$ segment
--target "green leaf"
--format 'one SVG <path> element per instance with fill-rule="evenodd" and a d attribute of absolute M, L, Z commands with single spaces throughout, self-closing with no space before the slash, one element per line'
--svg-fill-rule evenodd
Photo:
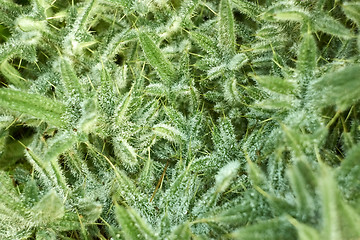
<path fill-rule="evenodd" d="M 346 2 L 344 3 L 343 3 L 342 7 L 344 11 L 348 18 L 349 18 L 355 22 L 358 26 L 359 28 L 360 26 L 360 2 Z"/>
<path fill-rule="evenodd" d="M 33 207 L 36 202 L 38 202 L 39 198 L 39 189 L 37 185 L 35 180 L 31 179 L 26 184 L 24 188 L 23 197 L 24 195 L 24 201 L 27 206 L 32 207 Z"/>
<path fill-rule="evenodd" d="M 231 70 L 237 70 L 244 66 L 248 61 L 248 57 L 245 54 L 242 53 L 234 55 L 234 57 L 230 60 L 228 64 L 228 68 Z"/>
<path fill-rule="evenodd" d="M 2 158 L 2 154 L 6 151 L 5 147 L 7 142 L 7 138 L 9 134 L 9 132 L 1 129 L 0 127 L 0 161 Z M 0 162 L 1 164 L 1 160 Z M 0 167 L 2 167 L 1 165 Z"/>
<path fill-rule="evenodd" d="M 49 230 L 41 230 L 36 233 L 36 240 L 56 240 L 56 233 L 51 229 L 47 229 Z"/>
<path fill-rule="evenodd" d="M 74 99 L 78 100 L 78 98 L 83 98 L 83 91 L 79 80 L 72 66 L 71 65 L 70 60 L 65 59 L 61 59 L 61 73 L 62 77 L 63 85 L 66 90 L 68 96 L 71 97 L 76 98 Z"/>
<path fill-rule="evenodd" d="M 276 93 L 287 94 L 291 94 L 295 92 L 296 90 L 296 86 L 295 82 L 290 79 L 288 79 L 276 76 L 258 76 L 254 75 L 255 80 L 263 87 L 267 89 Z"/>
<path fill-rule="evenodd" d="M 278 21 L 291 21 L 300 22 L 302 23 L 309 19 L 308 12 L 300 8 L 296 7 L 283 6 L 281 5 L 271 9 L 265 13 L 264 12 L 263 18 L 267 20 Z"/>
<path fill-rule="evenodd" d="M 115 154 L 120 161 L 126 166 L 130 168 L 134 167 L 138 162 L 137 158 L 136 149 L 129 144 L 125 139 L 122 139 L 118 137 L 117 137 L 113 139 L 114 151 Z"/>
<path fill-rule="evenodd" d="M 198 31 L 191 31 L 190 34 L 191 39 L 205 51 L 210 54 L 217 54 L 217 46 L 215 40 L 213 39 L 209 36 Z"/>
<path fill-rule="evenodd" d="M 308 80 L 313 77 L 317 64 L 317 48 L 315 40 L 312 34 L 308 32 L 304 34 L 303 33 L 303 38 L 300 44 L 298 52 L 297 69 L 300 72 L 301 76 L 305 78 L 306 82 L 302 83 L 306 85 Z"/>
<path fill-rule="evenodd" d="M 121 6 L 127 10 L 130 10 L 133 2 L 130 0 L 106 0 L 106 1 L 119 4 Z"/>
<path fill-rule="evenodd" d="M 181 18 L 182 22 L 185 22 L 188 17 L 192 14 L 198 5 L 199 1 L 200 0 L 186 0 L 182 2 L 181 7 L 179 11 L 178 16 Z"/>
<path fill-rule="evenodd" d="M 79 222 L 79 218 L 78 214 L 71 212 L 66 212 L 64 216 L 61 218 L 51 223 L 52 228 L 58 232 L 73 231 L 79 230 L 81 227 Z"/>
<path fill-rule="evenodd" d="M 242 97 L 240 92 L 237 87 L 237 82 L 235 78 L 231 79 L 232 78 L 228 78 L 224 84 L 224 98 L 230 103 L 237 103 L 241 102 Z"/>
<path fill-rule="evenodd" d="M 60 191 L 61 191 L 65 194 L 70 189 L 68 189 L 65 177 L 59 164 L 56 159 L 55 159 L 51 161 L 45 161 L 40 154 L 40 157 L 29 148 L 26 148 L 26 153 L 25 155 L 30 163 L 34 168 L 39 175 L 42 182 L 45 186 L 51 188 L 55 188 Z"/>
<path fill-rule="evenodd" d="M 56 101 L 40 95 L 27 93 L 6 88 L 0 88 L 0 106 L 3 108 L 22 113 L 28 114 L 35 117 L 48 122 L 54 125 L 62 128 L 65 124 L 62 118 L 65 111 L 65 105 L 60 102 Z"/>
<path fill-rule="evenodd" d="M 200 0 L 186 0 L 181 3 L 181 7 L 176 16 L 172 17 L 168 23 L 166 27 L 166 32 L 160 35 L 163 38 L 168 38 L 180 30 L 181 30 L 181 27 L 187 27 L 186 25 L 188 17 L 190 16 L 197 6 L 199 1 Z"/>
<path fill-rule="evenodd" d="M 151 66 L 155 68 L 160 77 L 164 82 L 167 85 L 172 81 L 175 75 L 175 71 L 173 66 L 169 60 L 165 57 L 161 51 L 150 38 L 145 32 L 139 32 L 138 35 L 142 48 L 147 59 Z"/>
<path fill-rule="evenodd" d="M 184 138 L 183 134 L 177 129 L 169 125 L 162 123 L 158 124 L 156 124 L 152 129 L 153 131 L 156 135 L 175 143 L 181 143 Z"/>
<path fill-rule="evenodd" d="M 0 129 L 4 128 L 8 128 L 14 120 L 14 117 L 7 115 L 0 115 Z"/>
<path fill-rule="evenodd" d="M 248 167 L 247 171 L 252 184 L 255 186 L 266 186 L 266 177 L 262 170 L 254 163 L 249 159 L 247 159 Z"/>
<path fill-rule="evenodd" d="M 218 173 L 215 177 L 216 182 L 215 185 L 215 189 L 217 193 L 221 193 L 225 191 L 232 182 L 236 175 L 240 166 L 239 162 L 235 161 L 227 163 L 224 167 L 223 167 L 220 169 Z"/>
<path fill-rule="evenodd" d="M 115 116 L 116 122 L 120 125 L 121 125 L 127 120 L 130 110 L 133 99 L 132 88 L 129 92 L 125 94 L 122 100 L 115 110 Z"/>
<path fill-rule="evenodd" d="M 191 233 L 190 226 L 189 222 L 185 222 L 176 227 L 171 233 L 169 237 L 170 240 L 179 240 L 177 239 L 190 240 L 191 238 Z"/>
<path fill-rule="evenodd" d="M 207 220 L 211 222 L 218 222 L 224 224 L 230 224 L 236 226 L 243 226 L 247 224 L 254 216 L 258 214 L 254 210 L 259 206 L 265 204 L 264 200 L 260 201 L 256 201 L 261 199 L 259 199 L 260 194 L 256 193 L 255 194 L 255 190 L 250 190 L 246 193 L 251 196 L 251 201 L 249 201 L 245 199 L 241 201 L 235 205 L 228 208 L 224 209 L 218 213 L 217 212 L 215 216 L 212 216 L 208 219 Z M 255 206 L 255 208 L 253 207 L 251 206 Z"/>
<path fill-rule="evenodd" d="M 169 89 L 164 84 L 160 83 L 156 83 L 154 84 L 149 84 L 146 88 L 145 90 L 147 94 L 158 97 L 164 97 L 169 95 Z"/>
<path fill-rule="evenodd" d="M 313 102 L 316 107 L 321 108 L 328 106 L 335 105 L 337 106 L 338 110 L 342 111 L 346 109 L 356 102 L 360 99 L 360 65 L 351 65 L 342 68 L 336 71 L 328 73 L 323 76 L 311 85 L 312 93 L 312 98 Z"/>
<path fill-rule="evenodd" d="M 260 5 L 256 5 L 255 3 L 244 0 L 232 0 L 233 5 L 242 13 L 253 19 L 257 19 L 258 17 L 263 11 L 262 7 Z"/>
<path fill-rule="evenodd" d="M 79 215 L 80 213 L 86 223 L 93 223 L 100 218 L 100 216 L 102 212 L 102 206 L 100 203 L 87 200 L 83 201 L 81 201 L 79 205 Z"/>
<path fill-rule="evenodd" d="M 86 3 L 87 3 L 82 10 L 78 16 L 73 26 L 72 25 L 72 30 L 75 32 L 85 30 L 86 28 L 86 24 L 89 20 L 94 7 L 96 4 L 96 0 L 87 0 Z"/>
<path fill-rule="evenodd" d="M 99 91 L 97 91 L 97 95 L 99 107 L 99 110 L 105 114 L 109 118 L 113 116 L 115 108 L 115 95 L 113 90 L 114 84 L 114 83 L 108 72 L 104 67 L 101 72 L 101 85 Z"/>
<path fill-rule="evenodd" d="M 32 18 L 28 17 L 21 17 L 16 20 L 17 27 L 18 26 L 22 31 L 26 32 L 37 31 L 45 31 L 46 29 L 46 22 L 42 21 L 38 21 Z"/>
<path fill-rule="evenodd" d="M 156 236 L 152 231 L 148 225 L 138 214 L 134 209 L 128 208 L 130 209 L 125 209 L 124 207 L 116 205 L 115 210 L 116 218 L 120 225 L 122 229 L 122 233 L 124 234 L 125 239 L 131 240 L 144 239 L 156 239 Z"/>
<path fill-rule="evenodd" d="M 292 98 L 288 96 L 278 96 L 276 99 L 276 97 L 273 99 L 266 99 L 262 101 L 254 103 L 254 107 L 256 107 L 264 109 L 274 110 L 278 109 L 278 110 L 282 109 L 283 110 L 288 109 L 292 109 L 297 105 L 293 98 Z"/>
<path fill-rule="evenodd" d="M 34 216 L 34 220 L 38 223 L 43 224 L 47 224 L 55 221 L 58 219 L 63 217 L 65 213 L 65 209 L 62 201 L 54 190 L 52 190 L 46 194 L 32 209 L 32 212 Z"/>
<path fill-rule="evenodd" d="M 294 230 L 292 226 L 286 221 L 281 219 L 272 219 L 274 220 L 265 221 L 261 222 L 241 228 L 237 230 L 230 234 L 230 237 L 234 239 L 245 240 L 261 240 L 265 239 L 270 240 L 281 240 L 296 239 L 296 235 Z"/>
<path fill-rule="evenodd" d="M 322 216 L 323 220 L 322 225 L 322 239 L 334 240 L 343 239 L 360 239 L 360 230 L 358 224 L 360 221 L 360 215 L 343 200 L 338 190 L 337 185 L 333 177 L 332 171 L 328 167 L 321 163 L 321 174 L 318 180 L 319 181 L 319 185 L 322 203 Z"/>
<path fill-rule="evenodd" d="M 290 218 L 289 221 L 296 227 L 298 234 L 299 240 L 321 240 L 319 232 L 314 228 L 305 224 L 299 222 L 295 219 L 294 218 Z"/>
<path fill-rule="evenodd" d="M 317 12 L 313 17 L 315 19 L 313 19 L 315 30 L 330 34 L 336 36 L 340 38 L 348 39 L 353 37 L 349 29 L 348 29 L 329 15 L 325 14 L 321 12 Z"/>
<path fill-rule="evenodd" d="M 8 81 L 17 88 L 22 89 L 26 88 L 27 87 L 27 83 L 25 79 L 23 79 L 18 71 L 10 64 L 6 61 L 4 61 L 0 66 L 0 70 L 1 72 Z"/>
<path fill-rule="evenodd" d="M 309 18 L 309 12 L 299 6 L 288 4 L 285 3 L 287 2 L 282 2 L 280 1 L 272 7 L 270 7 L 264 14 L 263 12 L 262 18 L 269 21 L 293 21 L 302 23 L 308 20 Z"/>
<path fill-rule="evenodd" d="M 46 162 L 34 153 L 30 148 L 26 148 L 26 154 L 27 159 L 39 175 L 39 176 L 44 183 L 49 187 L 50 185 L 51 187 L 53 183 L 52 178 L 50 172 L 49 174 L 50 163 L 46 161 Z"/>
<path fill-rule="evenodd" d="M 236 42 L 234 26 L 234 15 L 233 17 L 232 7 L 230 3 L 230 0 L 221 0 L 219 10 L 219 22 L 218 20 L 219 28 L 219 45 L 222 51 L 226 54 L 232 55 L 235 54 Z"/>
<path fill-rule="evenodd" d="M 52 172 L 51 176 L 53 180 L 55 183 L 54 187 L 55 186 L 62 190 L 65 193 L 67 193 L 69 189 L 68 189 L 65 176 L 63 173 L 63 171 L 60 166 L 60 165 L 57 160 L 57 159 L 50 161 L 50 163 Z"/>
<path fill-rule="evenodd" d="M 2 63 L 13 57 L 15 55 L 20 53 L 22 49 L 19 47 L 22 42 L 19 39 L 15 40 L 12 37 L 11 39 L 0 45 L 0 63 Z"/>
<path fill-rule="evenodd" d="M 78 122 L 79 129 L 80 129 L 85 133 L 89 133 L 93 131 L 96 127 L 97 121 L 97 113 L 95 98 L 88 98 L 81 102 L 81 108 L 82 112 L 81 113 L 81 117 Z"/>
<path fill-rule="evenodd" d="M 307 166 L 306 162 L 301 161 L 297 161 L 295 164 L 288 169 L 287 174 L 290 181 L 291 186 L 295 194 L 297 206 L 301 214 L 306 215 L 311 214 L 315 208 L 313 196 L 314 192 L 309 183 L 307 182 L 312 180 L 310 179 L 305 179 L 310 176 L 303 174 L 303 170 L 307 171 L 311 173 L 311 170 L 309 166 Z"/>
<path fill-rule="evenodd" d="M 48 141 L 48 147 L 44 155 L 44 160 L 47 161 L 52 161 L 56 160 L 59 155 L 63 153 L 72 148 L 72 147 L 77 140 L 76 136 L 73 133 L 69 132 L 64 132 L 58 134 L 53 138 Z"/>
<path fill-rule="evenodd" d="M 149 152 L 149 156 L 144 164 L 144 165 L 140 173 L 138 180 L 139 186 L 147 190 L 153 187 L 154 179 L 154 161 L 150 158 L 150 154 Z M 149 151 L 150 153 L 150 148 Z"/>
<path fill-rule="evenodd" d="M 337 171 L 339 185 L 343 193 L 345 198 L 350 201 L 355 201 L 360 198 L 360 178 L 358 177 L 360 174 L 360 145 L 358 144 L 348 151 L 345 159 L 341 163 L 340 167 Z"/>
<path fill-rule="evenodd" d="M 281 124 L 282 129 L 285 134 L 286 139 L 289 147 L 293 150 L 296 157 L 301 160 L 305 160 L 306 157 L 304 151 L 304 146 L 306 143 L 306 141 L 304 141 L 304 135 L 295 129 L 293 129 L 283 124 Z"/>
<path fill-rule="evenodd" d="M 0 207 L 2 211 L 1 212 L 6 215 L 10 215 L 11 217 L 12 213 L 15 219 L 17 218 L 24 219 L 26 216 L 26 210 L 22 203 L 20 199 L 19 193 L 17 191 L 14 187 L 12 180 L 8 173 L 4 172 L 5 171 L 0 171 L 0 189 L 2 194 L 0 196 Z"/>

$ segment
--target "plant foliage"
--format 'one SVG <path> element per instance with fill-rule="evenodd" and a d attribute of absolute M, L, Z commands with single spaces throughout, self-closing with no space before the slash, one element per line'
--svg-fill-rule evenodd
<path fill-rule="evenodd" d="M 0 239 L 113 239 L 190 239 L 297 239 L 302 240 L 315 239 L 343 240 L 360 239 L 360 142 L 360 32 L 360 1 L 306 0 L 275 1 L 263 0 L 71 0 L 0 0 Z"/>

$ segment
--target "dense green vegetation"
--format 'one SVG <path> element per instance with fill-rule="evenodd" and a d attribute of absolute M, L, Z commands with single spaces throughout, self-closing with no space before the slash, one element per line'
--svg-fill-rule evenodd
<path fill-rule="evenodd" d="M 0 0 L 0 239 L 131 239 L 229 239 L 254 240 L 259 239 L 341 240 L 360 239 L 360 57 L 360 1 L 320 0 L 103 0 Z"/>

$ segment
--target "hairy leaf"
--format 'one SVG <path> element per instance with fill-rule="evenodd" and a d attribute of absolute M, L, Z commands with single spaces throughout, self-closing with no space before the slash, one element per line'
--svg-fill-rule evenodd
<path fill-rule="evenodd" d="M 0 99 L 1 107 L 7 109 L 18 112 L 30 115 L 55 125 L 56 126 L 61 127 L 65 124 L 62 118 L 65 111 L 65 106 L 61 102 L 55 101 L 46 97 L 40 95 L 27 93 L 22 92 L 11 89 L 5 88 L 0 88 Z"/>
<path fill-rule="evenodd" d="M 219 10 L 219 45 L 222 51 L 226 54 L 231 54 L 231 55 L 235 53 L 236 43 L 235 33 L 234 26 L 234 18 L 232 10 L 232 6 L 230 2 L 230 0 L 221 0 Z"/>
<path fill-rule="evenodd" d="M 145 32 L 139 32 L 138 35 L 141 45 L 146 57 L 149 62 L 155 69 L 165 84 L 168 84 L 172 79 L 175 75 L 175 71 L 174 68 L 169 60 L 165 57 L 161 51 L 150 38 Z"/>

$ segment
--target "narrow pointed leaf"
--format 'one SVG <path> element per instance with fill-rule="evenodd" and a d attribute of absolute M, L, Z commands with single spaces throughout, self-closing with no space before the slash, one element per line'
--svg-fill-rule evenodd
<path fill-rule="evenodd" d="M 109 75 L 108 71 L 104 68 L 101 73 L 101 86 L 99 91 L 98 92 L 98 100 L 100 108 L 100 112 L 101 111 L 108 117 L 109 117 L 113 116 L 114 112 L 115 100 L 115 95 L 113 89 L 114 85 L 112 79 Z"/>
<path fill-rule="evenodd" d="M 322 206 L 322 214 L 323 220 L 322 227 L 322 238 L 330 240 L 345 239 L 360 239 L 360 230 L 358 224 L 360 221 L 360 215 L 353 209 L 349 205 L 345 203 L 340 194 L 337 188 L 337 185 L 331 171 L 328 167 L 321 163 L 321 176 L 319 179 L 319 185 L 321 194 Z"/>
<path fill-rule="evenodd" d="M 27 84 L 25 81 L 25 79 L 23 79 L 18 71 L 10 64 L 6 61 L 4 61 L 0 66 L 1 73 L 2 73 L 9 82 L 17 88 L 23 89 L 25 88 Z"/>
<path fill-rule="evenodd" d="M 119 222 L 123 232 L 125 239 L 131 240 L 142 239 L 153 239 L 155 240 L 156 238 L 155 234 L 151 231 L 149 227 L 139 215 L 132 209 L 125 209 L 124 207 L 116 205 L 115 208 L 116 218 L 118 222 Z"/>
<path fill-rule="evenodd" d="M 230 0 L 221 0 L 220 4 L 219 15 L 219 45 L 224 53 L 227 54 L 233 55 L 235 52 L 236 42 L 234 26 L 234 18 L 231 5 Z"/>
<path fill-rule="evenodd" d="M 350 2 L 345 2 L 342 6 L 344 11 L 347 16 L 348 17 L 356 23 L 357 23 L 358 27 L 360 27 L 360 2 L 352 2 L 348 1 Z"/>
<path fill-rule="evenodd" d="M 341 38 L 348 39 L 353 37 L 349 29 L 348 29 L 332 17 L 326 14 L 319 12 L 314 16 L 314 20 L 315 30 L 330 34 Z"/>
<path fill-rule="evenodd" d="M 86 28 L 86 25 L 85 25 L 88 21 L 90 17 L 92 11 L 96 3 L 96 0 L 88 0 L 87 3 L 81 13 L 75 22 L 75 26 L 74 30 L 81 30 Z"/>
<path fill-rule="evenodd" d="M 231 70 L 237 70 L 241 68 L 243 66 L 248 62 L 248 58 L 245 54 L 241 53 L 240 54 L 236 54 L 229 62 L 228 64 L 228 68 Z"/>
<path fill-rule="evenodd" d="M 130 168 L 135 166 L 137 163 L 137 156 L 136 151 L 126 140 L 119 138 L 115 138 L 113 142 L 114 146 L 114 152 L 115 154 L 124 165 Z"/>
<path fill-rule="evenodd" d="M 266 178 L 263 172 L 256 164 L 249 160 L 248 163 L 248 170 L 247 170 L 252 183 L 255 186 L 265 186 L 266 184 Z"/>
<path fill-rule="evenodd" d="M 217 54 L 217 49 L 216 42 L 211 37 L 204 34 L 198 31 L 191 31 L 190 34 L 191 39 L 205 51 L 210 54 Z"/>
<path fill-rule="evenodd" d="M 265 12 L 262 14 L 262 18 L 269 21 L 293 21 L 302 23 L 309 19 L 310 15 L 310 13 L 299 5 L 290 4 L 286 4 L 286 2 L 278 2 L 280 3 L 276 3 Z"/>
<path fill-rule="evenodd" d="M 155 69 L 165 84 L 169 84 L 175 75 L 175 71 L 173 66 L 169 60 L 165 57 L 161 51 L 150 38 L 145 32 L 139 32 L 138 36 L 143 50 L 148 61 Z"/>
<path fill-rule="evenodd" d="M 15 55 L 20 53 L 21 52 L 21 48 L 19 48 L 19 46 L 21 43 L 21 41 L 19 40 L 15 40 L 12 38 L 13 39 L 9 40 L 5 43 L 0 45 L 0 63 L 2 63 L 13 57 Z"/>
<path fill-rule="evenodd" d="M 347 66 L 336 71 L 326 74 L 312 85 L 312 96 L 315 106 L 320 108 L 333 105 L 336 105 L 339 110 L 344 110 L 360 99 L 360 65 L 354 65 L 350 66 Z"/>
<path fill-rule="evenodd" d="M 57 134 L 54 139 L 49 140 L 48 144 L 48 148 L 44 155 L 44 160 L 47 161 L 51 161 L 55 160 L 58 156 L 71 148 L 76 141 L 77 139 L 75 135 L 71 133 L 67 132 L 65 132 L 61 134 Z"/>
<path fill-rule="evenodd" d="M 230 78 L 225 82 L 224 87 L 224 98 L 230 103 L 237 103 L 241 102 L 241 98 L 242 98 L 240 91 L 238 89 L 237 82 L 235 78 L 233 79 Z"/>
<path fill-rule="evenodd" d="M 55 191 L 51 191 L 45 195 L 32 209 L 32 211 L 35 216 L 36 221 L 40 223 L 49 223 L 63 217 L 65 213 L 65 211 L 63 203 L 56 193 Z"/>
<path fill-rule="evenodd" d="M 159 97 L 164 97 L 169 95 L 169 90 L 164 84 L 160 83 L 156 83 L 154 84 L 149 84 L 146 88 L 145 90 L 147 94 Z"/>
<path fill-rule="evenodd" d="M 234 239 L 245 240 L 261 240 L 265 239 L 270 240 L 281 240 L 296 239 L 296 234 L 293 227 L 286 221 L 279 219 L 275 219 L 266 221 L 247 226 L 239 229 L 232 233 L 231 233 L 230 237 Z"/>
<path fill-rule="evenodd" d="M 360 174 L 360 145 L 358 144 L 348 151 L 346 158 L 342 162 L 340 167 L 338 170 L 337 174 L 339 186 L 344 194 L 344 198 L 351 200 L 360 199 L 360 178 L 358 177 Z"/>
<path fill-rule="evenodd" d="M 58 219 L 51 224 L 53 229 L 59 232 L 72 231 L 80 230 L 81 227 L 79 222 L 79 218 L 78 214 L 71 212 L 66 212 L 62 218 Z"/>
<path fill-rule="evenodd" d="M 240 11 L 240 12 L 253 19 L 257 19 L 259 15 L 263 12 L 263 8 L 262 10 L 261 6 L 257 5 L 254 3 L 249 1 L 243 0 L 232 0 L 232 2 L 235 8 Z"/>
<path fill-rule="evenodd" d="M 36 233 L 36 239 L 39 240 L 56 240 L 56 233 L 52 230 L 41 230 Z"/>
<path fill-rule="evenodd" d="M 83 96 L 83 91 L 79 80 L 73 68 L 70 63 L 68 59 L 62 59 L 61 62 L 61 72 L 63 83 L 63 85 L 69 97 L 74 97 L 75 99 L 84 97 Z"/>
<path fill-rule="evenodd" d="M 314 228 L 310 226 L 299 222 L 295 219 L 292 218 L 288 220 L 296 227 L 298 234 L 299 240 L 321 240 L 319 232 Z"/>
<path fill-rule="evenodd" d="M 83 201 L 85 202 L 81 202 L 79 206 L 79 213 L 84 217 L 84 221 L 88 223 L 94 223 L 95 221 L 99 219 L 102 212 L 102 206 L 99 202 Z"/>
<path fill-rule="evenodd" d="M 231 183 L 232 181 L 235 177 L 240 166 L 239 162 L 233 161 L 234 162 L 230 162 L 223 167 L 222 167 L 218 173 L 215 177 L 216 182 L 215 185 L 216 192 L 221 193 L 225 191 Z"/>
<path fill-rule="evenodd" d="M 105 0 L 107 1 L 119 4 L 121 6 L 127 10 L 130 10 L 132 5 L 132 1 L 130 0 Z"/>
<path fill-rule="evenodd" d="M 295 193 L 297 206 L 301 213 L 305 215 L 310 214 L 312 210 L 313 211 L 315 207 L 314 202 L 314 200 L 312 196 L 313 191 L 309 191 L 309 185 L 306 180 L 307 175 L 306 177 L 302 173 L 302 169 L 300 165 L 305 165 L 307 164 L 300 161 L 296 163 L 288 170 L 287 174 L 290 181 L 291 186 L 294 192 Z M 310 171 L 312 170 L 308 169 L 306 170 Z"/>
<path fill-rule="evenodd" d="M 276 76 L 253 76 L 258 83 L 264 88 L 277 93 L 286 94 L 290 94 L 295 92 L 296 88 L 295 82 L 291 81 L 291 80 Z"/>
<path fill-rule="evenodd" d="M 316 70 L 317 60 L 317 48 L 315 40 L 312 34 L 310 33 L 305 33 L 304 35 L 303 33 L 303 38 L 299 48 L 297 65 L 297 69 L 303 77 L 307 79 L 306 81 L 308 81 L 314 74 L 315 68 Z M 307 83 L 302 83 L 305 84 Z"/>
<path fill-rule="evenodd" d="M 116 121 L 120 124 L 118 125 L 122 124 L 122 122 L 126 120 L 129 113 L 130 108 L 133 98 L 131 89 L 123 98 L 121 102 L 115 110 L 115 115 Z"/>
<path fill-rule="evenodd" d="M 185 222 L 175 228 L 171 233 L 169 239 L 172 240 L 182 239 L 185 240 L 190 240 L 191 238 L 191 232 L 190 227 L 188 222 Z"/>
<path fill-rule="evenodd" d="M 3 108 L 22 113 L 27 114 L 48 122 L 56 126 L 60 127 L 64 126 L 64 123 L 62 117 L 65 111 L 65 106 L 61 102 L 55 101 L 46 97 L 40 95 L 27 93 L 6 88 L 0 88 L 0 106 Z"/>
<path fill-rule="evenodd" d="M 68 189 L 66 181 L 65 175 L 64 175 L 59 163 L 58 163 L 57 159 L 50 161 L 50 163 L 52 171 L 52 178 L 55 183 L 55 186 L 62 190 L 65 193 L 67 193 L 69 189 Z"/>
<path fill-rule="evenodd" d="M 183 134 L 177 129 L 169 125 L 160 123 L 162 124 L 160 124 L 154 125 L 152 129 L 155 134 L 163 138 L 175 143 L 181 143 L 183 139 Z"/>

